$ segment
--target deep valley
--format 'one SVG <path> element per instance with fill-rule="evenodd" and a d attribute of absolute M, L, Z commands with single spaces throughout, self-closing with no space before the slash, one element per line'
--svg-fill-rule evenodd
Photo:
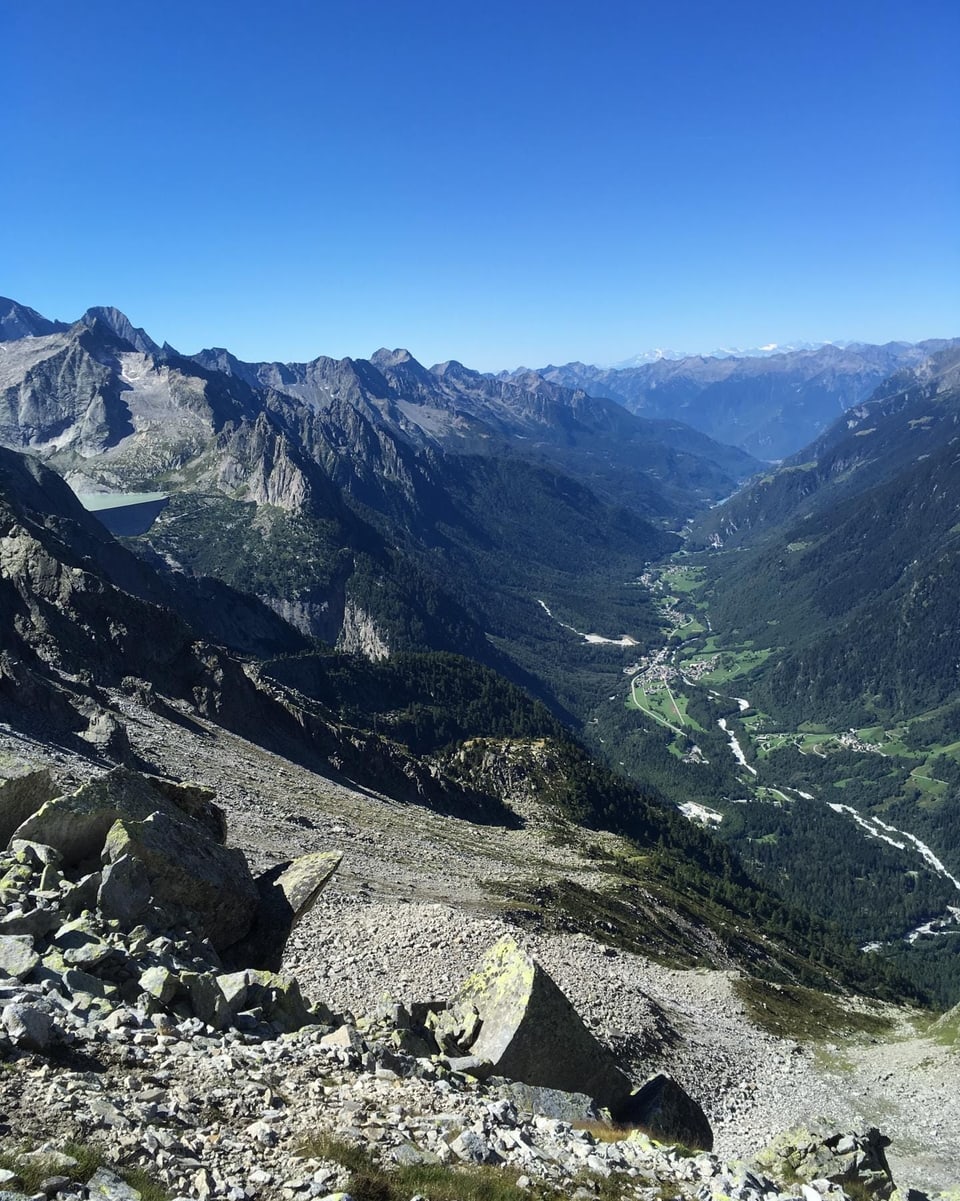
<path fill-rule="evenodd" d="M 960 508 L 960 344 L 945 342 L 808 351 L 750 362 L 685 361 L 641 374 L 562 369 L 485 376 L 452 361 L 426 369 L 403 350 L 305 363 L 244 363 L 220 348 L 184 356 L 106 308 L 66 325 L 4 300 L 0 368 L 0 753 L 11 859 L 0 885 L 9 980 L 4 1005 L 42 1011 L 46 1039 L 4 1018 L 2 1102 L 10 1110 L 27 1096 L 32 1145 L 54 1136 L 35 1100 L 46 1081 L 77 1101 L 53 1107 L 75 1143 L 98 1129 L 112 1164 L 153 1171 L 168 1196 L 295 1201 L 349 1188 L 359 1201 L 405 1201 L 402 1170 L 424 1170 L 423 1197 L 449 1201 L 458 1184 L 429 1173 L 507 1165 L 511 1193 L 479 1197 L 739 1198 L 891 1196 L 874 1125 L 888 1134 L 894 1179 L 931 1195 L 955 1185 L 960 1132 L 955 1083 L 960 972 L 960 641 L 956 611 Z M 548 972 L 596 1040 L 589 1052 L 637 1085 L 664 1074 L 687 1124 L 569 1125 L 572 1102 L 510 1092 L 547 1079 L 499 1079 L 470 1049 L 495 1022 L 462 981 L 505 934 L 523 946 L 514 974 Z M 189 819 L 245 853 L 266 923 L 273 882 L 304 857 L 344 853 L 338 874 L 306 888 L 268 956 L 248 938 L 204 936 L 154 830 Z M 110 1119 L 89 1078 L 145 1098 L 132 1126 Z M 280 956 L 316 1008 L 303 1010 L 287 985 L 251 977 Z M 140 527 L 108 532 L 118 496 L 153 505 Z M 754 1159 L 781 1129 L 812 1124 L 786 1151 Z M 84 788 L 121 790 L 92 825 Z M 26 772 L 50 770 L 42 800 L 20 800 Z M 177 1091 L 181 1113 L 157 1111 L 161 1084 Z M 192 1072 L 218 1099 L 204 1110 Z M 79 501 L 111 493 L 106 509 Z"/>

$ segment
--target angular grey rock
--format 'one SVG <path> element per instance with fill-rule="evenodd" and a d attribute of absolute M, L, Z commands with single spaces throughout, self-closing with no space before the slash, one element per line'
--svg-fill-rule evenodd
<path fill-rule="evenodd" d="M 501 1158 L 481 1135 L 475 1131 L 468 1129 L 459 1134 L 449 1145 L 451 1149 L 458 1158 L 466 1162 L 480 1164 L 490 1164 L 501 1162 Z"/>
<path fill-rule="evenodd" d="M 9 849 L 19 861 L 38 869 L 51 865 L 55 866 L 59 864 L 61 858 L 58 852 L 52 847 L 39 843 L 13 837 L 9 842 Z"/>
<path fill-rule="evenodd" d="M 151 775 L 146 777 L 152 788 L 178 809 L 199 824 L 213 840 L 221 845 L 225 844 L 227 833 L 226 818 L 223 809 L 214 802 L 216 794 L 214 790 L 198 783 L 174 781 L 161 777 Z"/>
<path fill-rule="evenodd" d="M 86 1186 L 89 1198 L 93 1201 L 141 1201 L 141 1193 L 107 1168 L 100 1167 L 91 1177 Z"/>
<path fill-rule="evenodd" d="M 26 1152 L 19 1156 L 20 1160 L 32 1165 L 38 1166 L 49 1173 L 68 1173 L 79 1167 L 79 1161 L 75 1157 L 57 1149 L 52 1145 L 48 1143 L 34 1150 Z"/>
<path fill-rule="evenodd" d="M 112 713 L 98 706 L 90 706 L 90 711 L 83 714 L 88 717 L 87 728 L 78 735 L 89 743 L 105 757 L 115 762 L 125 763 L 133 761 L 134 757 L 125 724 Z M 88 708 L 81 705 L 81 712 Z"/>
<path fill-rule="evenodd" d="M 62 903 L 64 910 L 69 913 L 77 914 L 94 908 L 97 902 L 99 888 L 102 882 L 102 873 L 98 871 L 88 873 L 75 882 L 69 882 L 63 894 Z"/>
<path fill-rule="evenodd" d="M 567 998 L 540 965 L 523 951 L 512 937 L 507 934 L 489 950 L 475 971 L 463 982 L 456 999 L 458 1004 L 475 1005 L 482 1023 L 479 1032 L 469 1049 L 474 1057 L 491 1061 L 497 1074 L 529 1084 L 572 1092 L 584 1092 L 616 1117 L 630 1096 L 633 1085 L 609 1052 L 591 1035 Z"/>
<path fill-rule="evenodd" d="M 64 866 L 71 867 L 86 861 L 99 859 L 107 834 L 115 822 L 121 818 L 142 821 L 158 810 L 185 819 L 185 815 L 162 797 L 142 774 L 119 767 L 81 786 L 75 792 L 50 799 L 16 828 L 14 837 L 39 842 L 57 849 L 62 854 Z"/>
<path fill-rule="evenodd" d="M 255 879 L 260 900 L 249 933 L 225 952 L 225 959 L 234 966 L 276 972 L 281 968 L 283 953 L 289 935 L 300 920 L 314 905 L 322 890 L 332 877 L 342 861 L 342 852 L 316 852 L 276 866 Z"/>
<path fill-rule="evenodd" d="M 334 1031 L 322 1037 L 320 1041 L 320 1046 L 329 1049 L 364 1051 L 367 1047 L 362 1037 L 354 1026 L 348 1024 L 344 1024 Z"/>
<path fill-rule="evenodd" d="M 583 1093 L 562 1091 L 541 1086 L 526 1085 L 522 1082 L 494 1079 L 487 1083 L 498 1095 L 513 1102 L 518 1109 L 524 1112 L 557 1120 L 572 1122 L 595 1120 L 600 1117 L 600 1113 L 592 1098 Z"/>
<path fill-rule="evenodd" d="M 40 962 L 40 956 L 34 951 L 33 938 L 28 935 L 0 935 L 0 974 L 10 978 L 25 980 Z"/>
<path fill-rule="evenodd" d="M 107 864 L 103 870 L 100 886 L 97 895 L 97 908 L 108 918 L 116 918 L 126 929 L 135 926 L 146 914 L 151 902 L 151 890 L 144 862 L 130 855 L 121 855 L 114 861 Z"/>
<path fill-rule="evenodd" d="M 166 915 L 168 925 L 186 925 L 199 937 L 208 939 L 218 951 L 236 942 L 248 933 L 260 899 L 242 851 L 224 847 L 205 837 L 198 837 L 196 825 L 185 818 L 180 822 L 163 812 L 155 812 L 142 820 L 118 819 L 106 836 L 103 851 L 105 864 L 114 863 L 126 855 L 144 864 L 152 903 Z"/>
<path fill-rule="evenodd" d="M 164 1005 L 171 1003 L 182 989 L 182 985 L 177 975 L 163 966 L 156 965 L 148 968 L 139 976 L 139 984 L 141 989 Z"/>
<path fill-rule="evenodd" d="M 475 1003 L 455 1001 L 449 1006 L 428 1016 L 427 1027 L 433 1034 L 441 1050 L 458 1057 L 466 1055 L 471 1049 L 479 1034 L 481 1026 L 481 1018 Z"/>
<path fill-rule="evenodd" d="M 842 1187 L 855 1182 L 858 1192 L 885 1201 L 894 1193 L 895 1187 L 885 1153 L 890 1140 L 873 1126 L 862 1132 L 837 1131 L 826 1119 L 814 1119 L 807 1125 L 793 1128 L 778 1135 L 756 1158 L 755 1163 L 763 1171 L 776 1178 L 804 1182 L 827 1180 Z"/>
<path fill-rule="evenodd" d="M 486 1079 L 493 1073 L 493 1065 L 488 1061 L 479 1059 L 475 1056 L 469 1055 L 465 1056 L 447 1056 L 445 1062 L 451 1071 L 473 1076 L 477 1079 Z"/>
<path fill-rule="evenodd" d="M 57 1032 L 53 1022 L 48 1014 L 36 1005 L 20 1002 L 12 1002 L 3 1009 L 0 1021 L 10 1040 L 15 1046 L 32 1051 L 42 1051 L 48 1048 L 54 1040 Z"/>
<path fill-rule="evenodd" d="M 61 916 L 55 909 L 33 909 L 26 912 L 13 910 L 0 917 L 0 935 L 28 935 L 35 938 L 42 938 L 60 925 Z"/>
<path fill-rule="evenodd" d="M 79 968 L 69 967 L 62 975 L 63 984 L 74 999 L 81 998 L 88 1004 L 108 1003 L 98 1007 L 107 1008 L 119 999 L 119 991 L 117 987 Z"/>
<path fill-rule="evenodd" d="M 711 1151 L 713 1146 L 713 1131 L 701 1107 L 669 1076 L 658 1074 L 647 1081 L 630 1098 L 617 1114 L 618 1120 L 640 1126 L 655 1139 L 665 1142 L 682 1144 L 693 1149 Z"/>
<path fill-rule="evenodd" d="M 187 988 L 191 1007 L 197 1018 L 214 1029 L 223 1030 L 229 1024 L 231 1016 L 231 1008 L 213 973 L 183 972 L 180 977 L 182 984 Z"/>
<path fill-rule="evenodd" d="M 293 1031 L 316 1020 L 307 1009 L 296 980 L 270 972 L 247 969 L 239 972 L 219 974 L 216 978 L 217 985 L 224 996 L 231 1013 L 235 1015 L 246 1010 L 260 1009 L 267 1020 L 275 1023 L 285 1031 Z"/>
<path fill-rule="evenodd" d="M 15 831 L 24 821 L 57 795 L 57 789 L 48 770 L 43 769 L 0 780 L 0 845 L 6 845 Z"/>

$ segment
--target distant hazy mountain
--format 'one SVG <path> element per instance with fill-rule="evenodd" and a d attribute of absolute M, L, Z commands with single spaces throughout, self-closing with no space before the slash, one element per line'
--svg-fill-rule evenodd
<path fill-rule="evenodd" d="M 827 346 L 846 347 L 853 343 L 837 340 L 822 342 L 794 342 L 786 344 L 771 343 L 751 348 L 731 347 L 716 348 L 705 352 L 680 352 L 673 350 L 656 348 L 645 351 L 621 361 L 605 365 L 609 369 L 622 370 L 641 366 L 666 359 L 672 361 L 693 358 L 763 358 L 800 351 L 811 351 Z"/>
<path fill-rule="evenodd" d="M 666 352 L 641 365 L 600 368 L 577 363 L 543 368 L 539 374 L 553 382 L 617 400 L 630 411 L 650 418 L 675 418 L 719 441 L 740 447 L 759 459 L 781 460 L 808 443 L 848 408 L 866 399 L 883 380 L 902 367 L 917 364 L 948 343 L 933 341 L 918 344 L 890 343 L 883 346 L 834 343 L 806 349 L 762 348 L 763 354 L 678 357 Z"/>

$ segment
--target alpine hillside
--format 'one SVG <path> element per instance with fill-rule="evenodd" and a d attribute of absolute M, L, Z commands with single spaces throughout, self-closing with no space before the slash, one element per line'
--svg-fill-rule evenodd
<path fill-rule="evenodd" d="M 872 952 L 905 964 L 945 1001 L 960 996 L 960 828 L 957 807 L 960 686 L 956 613 L 957 532 L 960 527 L 957 349 L 951 346 L 886 381 L 870 400 L 852 409 L 811 446 L 696 521 L 684 554 L 647 576 L 673 631 L 659 654 L 645 658 L 628 686 L 628 708 L 599 707 L 596 732 L 631 767 L 695 810 L 775 887 L 835 921 Z"/>

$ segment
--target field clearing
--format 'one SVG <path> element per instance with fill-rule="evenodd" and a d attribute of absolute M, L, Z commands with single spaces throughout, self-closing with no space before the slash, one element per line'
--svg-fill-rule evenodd
<path fill-rule="evenodd" d="M 692 616 L 684 625 L 677 627 L 675 632 L 681 636 L 685 641 L 705 633 L 707 628 L 696 616 Z"/>
<path fill-rule="evenodd" d="M 715 684 L 728 682 L 746 675 L 765 662 L 773 652 L 770 648 L 752 649 L 745 648 L 736 650 L 726 649 L 719 652 L 720 658 L 716 668 L 702 677 L 704 681 Z"/>
<path fill-rule="evenodd" d="M 907 785 L 916 785 L 923 793 L 932 798 L 940 798 L 946 794 L 950 786 L 944 781 L 922 774 L 918 774 L 918 769 L 914 769 L 910 774 L 907 781 Z"/>
<path fill-rule="evenodd" d="M 651 692 L 645 692 L 642 686 L 632 687 L 629 697 L 626 702 L 627 707 L 646 712 L 670 727 L 698 731 L 702 731 L 702 726 L 688 714 L 688 699 L 685 694 L 675 692 L 664 683 L 653 687 Z"/>
<path fill-rule="evenodd" d="M 829 749 L 838 749 L 837 738 L 836 734 L 801 734 L 796 732 L 782 731 L 762 735 L 762 739 L 748 726 L 752 719 L 746 718 L 743 723 L 757 747 L 760 757 L 765 758 L 772 752 L 786 747 L 793 746 L 806 753 L 829 753 Z M 824 744 L 837 744 L 829 748 Z"/>
<path fill-rule="evenodd" d="M 668 591 L 672 591 L 689 594 L 698 590 L 705 583 L 705 569 L 701 567 L 682 567 L 664 573 L 662 580 L 663 587 Z"/>

